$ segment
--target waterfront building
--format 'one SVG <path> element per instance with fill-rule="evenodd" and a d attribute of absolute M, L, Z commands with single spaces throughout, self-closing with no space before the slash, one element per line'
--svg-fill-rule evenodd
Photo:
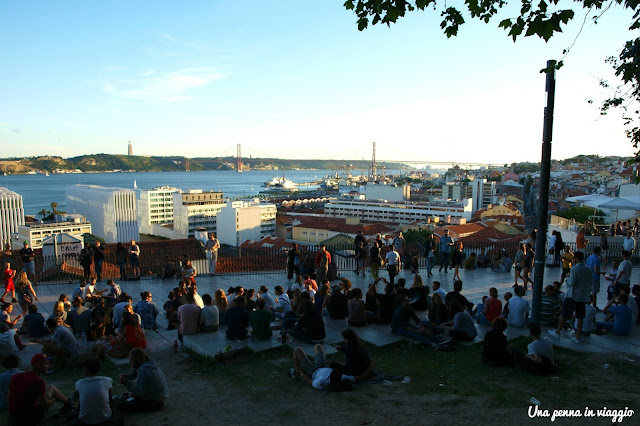
<path fill-rule="evenodd" d="M 113 187 L 105 187 L 93 185 L 74 185 L 66 187 L 66 202 L 68 212 L 82 214 L 92 225 L 93 233 L 104 238 L 107 243 L 126 242 L 139 239 L 139 232 L 136 196 L 134 191 L 129 189 Z"/>
<path fill-rule="evenodd" d="M 19 230 L 17 226 L 24 225 L 24 210 L 22 196 L 13 191 L 3 187 L 0 187 L 0 245 L 4 248 L 11 245 L 11 235 Z"/>
<path fill-rule="evenodd" d="M 453 217 L 463 217 L 469 221 L 472 216 L 472 200 L 467 198 L 459 201 L 440 201 L 428 203 L 409 203 L 374 201 L 348 200 L 342 199 L 330 202 L 325 205 L 325 216 L 346 218 L 350 217 L 357 218 L 367 222 L 386 222 L 398 224 L 406 224 L 418 221 L 427 221 L 435 217 L 446 221 Z"/>
<path fill-rule="evenodd" d="M 205 228 L 209 233 L 213 232 L 217 232 L 217 216 L 224 205 L 223 192 L 204 192 L 200 189 L 190 189 L 182 193 L 173 193 L 173 231 L 175 239 L 194 237 L 195 231 L 199 228 Z"/>
<path fill-rule="evenodd" d="M 217 237 L 222 244 L 227 244 L 233 246 L 240 246 L 244 240 L 260 240 L 266 236 L 276 236 L 276 218 L 277 208 L 275 204 L 269 203 L 260 203 L 257 199 L 252 201 L 228 201 L 220 211 L 217 216 Z"/>
<path fill-rule="evenodd" d="M 16 248 L 21 247 L 23 242 L 27 241 L 32 249 L 42 248 L 42 244 L 44 240 L 54 235 L 66 234 L 81 240 L 84 233 L 92 234 L 92 229 L 91 224 L 81 215 L 62 216 L 58 222 L 50 223 L 40 223 L 34 222 L 23 225 L 19 225 L 17 232 L 12 234 L 12 246 Z"/>
<path fill-rule="evenodd" d="M 173 224 L 174 217 L 173 206 L 173 195 L 182 193 L 180 189 L 167 186 L 163 186 L 150 189 L 139 191 L 138 210 L 140 232 L 144 234 L 156 235 L 155 228 L 158 228 L 153 225 L 162 225 Z"/>

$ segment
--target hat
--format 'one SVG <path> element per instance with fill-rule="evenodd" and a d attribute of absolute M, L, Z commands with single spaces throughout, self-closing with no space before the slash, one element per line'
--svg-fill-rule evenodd
<path fill-rule="evenodd" d="M 34 355 L 31 360 L 31 365 L 34 366 L 35 366 L 48 361 L 46 354 L 42 353 L 38 353 Z"/>
<path fill-rule="evenodd" d="M 23 241 L 23 245 L 28 245 L 28 242 L 27 241 Z"/>

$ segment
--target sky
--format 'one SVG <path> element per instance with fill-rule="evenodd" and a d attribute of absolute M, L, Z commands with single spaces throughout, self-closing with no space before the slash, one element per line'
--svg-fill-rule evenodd
<path fill-rule="evenodd" d="M 602 101 L 607 94 L 599 87 L 598 78 L 616 80 L 605 58 L 616 55 L 626 40 L 639 36 L 628 30 L 631 13 L 615 5 L 594 25 L 589 18 L 576 41 L 586 10 L 577 9 L 574 21 L 548 43 L 533 37 L 511 40 L 497 22 L 517 14 L 508 8 L 490 25 L 466 19 L 457 38 L 447 39 L 439 27 L 439 12 L 414 12 L 390 27 L 379 25 L 358 32 L 354 13 L 344 9 L 342 0 L 304 1 L 295 0 L 123 1 L 96 2 L 0 1 L 0 157 L 50 155 L 66 157 L 98 153 L 126 154 L 129 140 L 136 155 L 230 156 L 236 154 L 236 145 L 241 143 L 243 156 L 320 159 L 370 160 L 373 140 L 377 143 L 377 160 L 452 161 L 501 164 L 522 161 L 540 162 L 546 77 L 539 73 L 549 59 L 557 59 L 576 40 L 557 75 L 552 158 L 559 159 L 585 154 L 632 156 L 633 151 L 617 111 L 604 117 L 587 100 Z M 560 6 L 571 8 L 577 3 L 560 0 Z"/>

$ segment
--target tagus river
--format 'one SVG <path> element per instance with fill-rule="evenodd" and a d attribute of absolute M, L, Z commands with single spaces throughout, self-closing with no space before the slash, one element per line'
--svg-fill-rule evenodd
<path fill-rule="evenodd" d="M 66 212 L 65 187 L 77 184 L 87 184 L 134 189 L 134 182 L 138 189 L 147 189 L 166 185 L 182 189 L 201 189 L 205 191 L 222 191 L 225 197 L 250 196 L 265 190 L 263 183 L 283 175 L 283 171 L 248 171 L 241 173 L 233 171 L 202 171 L 200 172 L 152 172 L 104 173 L 52 174 L 48 176 L 40 174 L 32 175 L 14 175 L 0 176 L 0 185 L 18 193 L 23 197 L 25 214 L 34 215 L 42 209 L 51 209 L 50 202 L 57 202 L 59 210 Z M 305 185 L 324 177 L 330 171 L 310 170 L 294 170 L 285 172 L 286 178 L 299 185 L 300 191 L 316 189 L 316 185 Z"/>

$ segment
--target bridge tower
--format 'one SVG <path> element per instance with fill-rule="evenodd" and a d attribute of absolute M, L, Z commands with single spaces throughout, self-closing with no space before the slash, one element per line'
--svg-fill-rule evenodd
<path fill-rule="evenodd" d="M 374 140 L 373 145 L 372 155 L 371 172 L 371 176 L 375 179 L 377 175 L 376 153 L 376 143 Z"/>
<path fill-rule="evenodd" d="M 190 170 L 190 162 L 189 158 L 185 158 L 185 171 L 189 172 Z"/>
<path fill-rule="evenodd" d="M 243 165 L 242 161 L 241 152 L 241 144 L 237 144 L 237 172 L 242 172 Z"/>

